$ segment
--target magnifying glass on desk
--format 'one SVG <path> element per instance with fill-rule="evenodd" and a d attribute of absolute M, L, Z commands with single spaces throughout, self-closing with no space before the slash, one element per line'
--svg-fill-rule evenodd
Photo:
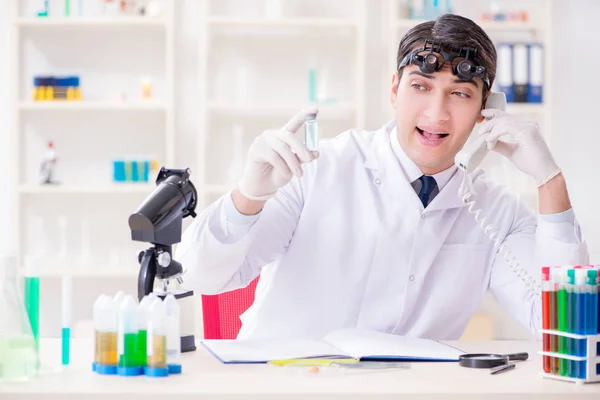
<path fill-rule="evenodd" d="M 524 361 L 528 359 L 528 353 L 524 353 L 518 353 L 502 355 L 496 354 L 486 354 L 482 353 L 464 354 L 459 356 L 459 365 L 464 367 L 473 368 L 480 368 L 491 369 L 490 374 L 495 374 L 507 371 L 514 368 L 517 365 L 509 361 Z"/>

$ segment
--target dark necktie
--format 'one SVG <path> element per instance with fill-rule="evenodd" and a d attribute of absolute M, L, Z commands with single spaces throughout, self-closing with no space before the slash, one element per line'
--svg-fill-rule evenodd
<path fill-rule="evenodd" d="M 426 208 L 429 202 L 429 199 L 432 192 L 437 185 L 435 179 L 431 176 L 422 175 L 419 179 L 421 181 L 422 185 L 421 189 L 418 195 L 424 207 Z"/>

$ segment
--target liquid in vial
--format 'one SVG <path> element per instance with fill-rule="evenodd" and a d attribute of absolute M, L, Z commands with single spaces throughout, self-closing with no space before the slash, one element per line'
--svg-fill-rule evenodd
<path fill-rule="evenodd" d="M 316 119 L 316 114 L 315 113 L 311 114 L 308 114 L 305 119 L 305 142 L 306 146 L 309 151 L 317 151 L 319 147 L 319 136 L 318 127 Z"/>

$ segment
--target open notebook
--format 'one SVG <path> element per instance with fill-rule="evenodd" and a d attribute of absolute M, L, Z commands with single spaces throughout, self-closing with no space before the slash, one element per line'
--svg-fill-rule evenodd
<path fill-rule="evenodd" d="M 364 360 L 401 361 L 456 361 L 463 352 L 455 348 L 434 340 L 413 338 L 371 331 L 356 329 L 344 329 L 331 332 L 321 340 L 303 339 L 228 340 L 205 340 L 201 342 L 209 351 L 223 363 L 265 363 L 270 361 L 309 358 L 352 358 Z"/>

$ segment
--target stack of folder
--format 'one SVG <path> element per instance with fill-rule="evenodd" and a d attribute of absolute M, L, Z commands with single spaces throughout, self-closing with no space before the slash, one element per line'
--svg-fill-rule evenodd
<path fill-rule="evenodd" d="M 506 94 L 507 102 L 522 103 L 543 103 L 544 71 L 544 56 L 543 45 L 539 43 L 499 43 L 497 46 L 498 60 L 496 82 L 496 91 L 504 92 Z"/>

